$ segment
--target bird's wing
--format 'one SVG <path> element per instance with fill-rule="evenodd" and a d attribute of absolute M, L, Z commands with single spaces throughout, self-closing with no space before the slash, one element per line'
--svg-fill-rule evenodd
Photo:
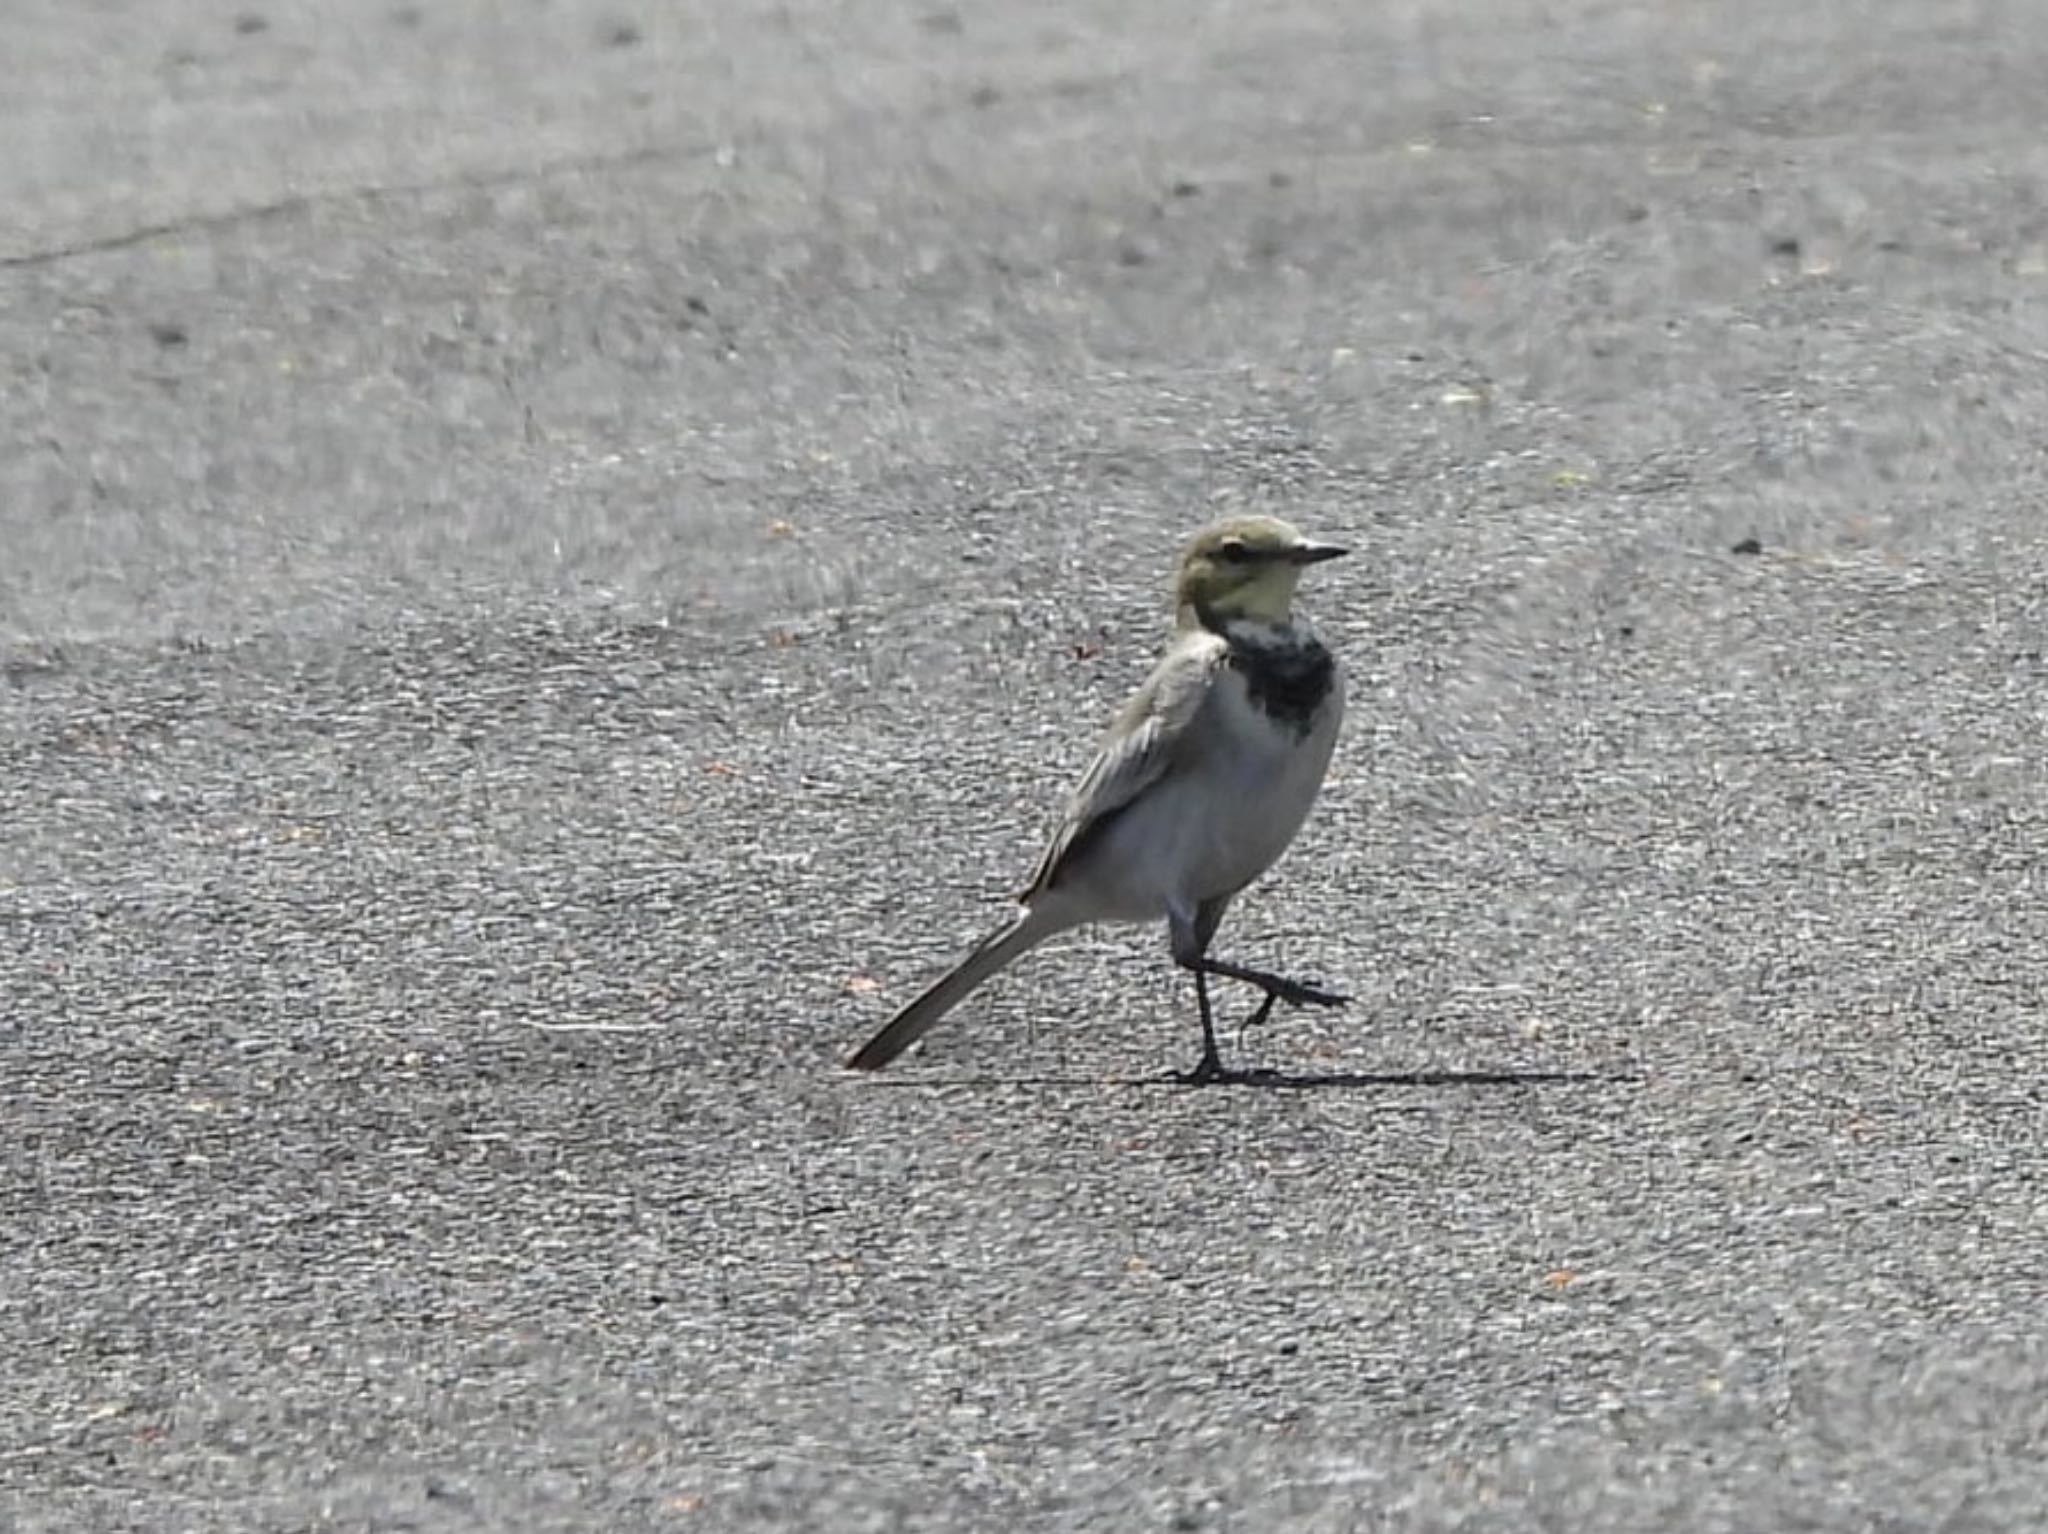
<path fill-rule="evenodd" d="M 1179 638 L 1119 715 L 1070 798 L 1061 821 L 1024 894 L 1025 899 L 1050 886 L 1069 857 L 1167 773 L 1174 764 L 1228 654 L 1228 645 L 1214 634 L 1199 632 Z"/>

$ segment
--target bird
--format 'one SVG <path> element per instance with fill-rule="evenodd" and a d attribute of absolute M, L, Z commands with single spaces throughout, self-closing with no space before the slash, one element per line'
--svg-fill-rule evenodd
<path fill-rule="evenodd" d="M 1232 900 L 1280 858 L 1303 825 L 1326 776 L 1344 712 L 1344 685 L 1335 658 L 1293 604 L 1305 568 L 1345 555 L 1344 546 L 1309 539 L 1283 519 L 1258 515 L 1227 518 L 1203 527 L 1183 548 L 1174 579 L 1175 631 L 1161 659 L 1113 722 L 1073 792 L 1013 915 L 845 1060 L 849 1070 L 878 1071 L 900 1056 L 987 979 L 1054 935 L 1088 923 L 1165 921 L 1172 959 L 1193 977 L 1202 1028 L 1202 1058 L 1176 1078 L 1195 1086 L 1248 1078 L 1251 1073 L 1226 1071 L 1218 1049 L 1209 982 L 1222 977 L 1258 987 L 1264 998 L 1244 1027 L 1263 1024 L 1277 1002 L 1334 1008 L 1347 998 L 1310 984 L 1210 956 L 1209 947 Z"/>

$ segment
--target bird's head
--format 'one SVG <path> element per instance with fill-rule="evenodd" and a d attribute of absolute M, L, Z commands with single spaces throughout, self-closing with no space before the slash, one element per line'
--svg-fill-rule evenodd
<path fill-rule="evenodd" d="M 1290 617 L 1293 597 L 1304 567 L 1346 554 L 1342 546 L 1310 541 L 1289 523 L 1263 515 L 1219 520 L 1198 533 L 1183 552 L 1176 583 L 1176 603 L 1182 626 L 1243 618 L 1280 624 Z"/>

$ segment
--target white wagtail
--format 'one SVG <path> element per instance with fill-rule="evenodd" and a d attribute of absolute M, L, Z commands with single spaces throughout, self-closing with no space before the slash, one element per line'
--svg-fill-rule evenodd
<path fill-rule="evenodd" d="M 1216 522 L 1196 536 L 1181 557 L 1176 582 L 1177 630 L 1170 648 L 1112 726 L 1072 797 L 1014 917 L 896 1016 L 846 1062 L 853 1069 L 881 1069 L 906 1050 L 988 977 L 1054 934 L 1088 922 L 1167 920 L 1174 961 L 1194 974 L 1203 1034 L 1203 1057 L 1183 1079 L 1200 1085 L 1226 1078 L 1216 1041 L 1207 982 L 1211 974 L 1247 982 L 1266 993 L 1246 1026 L 1264 1022 L 1276 1000 L 1333 1007 L 1345 998 L 1303 983 L 1209 957 L 1206 952 L 1231 899 L 1273 864 L 1296 836 L 1323 782 L 1343 713 L 1343 686 L 1333 657 L 1291 605 L 1303 567 L 1345 554 L 1342 547 L 1309 541 L 1287 523 L 1265 516 Z"/>

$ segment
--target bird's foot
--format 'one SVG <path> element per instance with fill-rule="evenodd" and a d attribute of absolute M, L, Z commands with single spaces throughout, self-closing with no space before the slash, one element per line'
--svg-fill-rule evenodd
<path fill-rule="evenodd" d="M 1307 983 L 1282 979 L 1277 979 L 1268 989 L 1262 1009 L 1269 1011 L 1273 1001 L 1280 1000 L 1296 1006 L 1336 1007 L 1346 1005 L 1350 998 Z"/>
<path fill-rule="evenodd" d="M 1266 1023 L 1276 1003 L 1283 1000 L 1294 1006 L 1336 1007 L 1348 1003 L 1347 997 L 1304 983 L 1276 978 L 1267 988 L 1261 1002 L 1239 1027 L 1238 1034 L 1241 1043 L 1244 1035 Z"/>
<path fill-rule="evenodd" d="M 1274 977 L 1259 1005 L 1240 1025 L 1237 1031 L 1237 1044 L 1241 1051 L 1247 1035 L 1267 1022 L 1277 1001 L 1284 1000 L 1295 1006 L 1311 1005 L 1331 1007 L 1345 1005 L 1349 998 L 1307 984 Z"/>

